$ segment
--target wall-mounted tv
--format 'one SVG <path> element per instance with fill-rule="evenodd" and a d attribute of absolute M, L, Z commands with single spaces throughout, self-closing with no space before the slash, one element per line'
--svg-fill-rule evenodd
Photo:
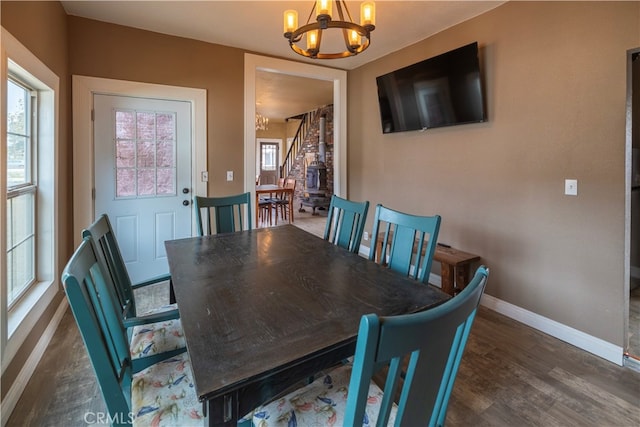
<path fill-rule="evenodd" d="M 378 96 L 383 134 L 425 129 L 485 121 L 486 120 L 478 55 L 478 46 L 476 42 L 377 77 Z"/>

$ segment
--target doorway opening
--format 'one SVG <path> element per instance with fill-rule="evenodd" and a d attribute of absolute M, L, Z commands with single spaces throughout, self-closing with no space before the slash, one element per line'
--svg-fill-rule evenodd
<path fill-rule="evenodd" d="M 308 64 L 249 54 L 245 54 L 245 153 L 245 191 L 251 192 L 255 200 L 255 186 L 258 169 L 256 165 L 257 154 L 255 122 L 256 106 L 256 75 L 258 71 L 263 71 L 320 80 L 333 82 L 334 126 L 333 132 L 334 140 L 334 193 L 342 197 L 348 197 L 347 192 L 346 172 L 347 160 L 346 133 L 346 102 L 347 92 L 346 71 Z"/>

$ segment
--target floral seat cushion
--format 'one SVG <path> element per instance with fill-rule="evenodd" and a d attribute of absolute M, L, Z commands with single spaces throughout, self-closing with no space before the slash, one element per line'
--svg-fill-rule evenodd
<path fill-rule="evenodd" d="M 133 375 L 131 395 L 133 426 L 204 426 L 204 416 L 202 410 L 202 404 L 198 401 L 194 386 L 190 360 L 187 353 L 183 353 L 177 356 L 155 364 Z"/>
<path fill-rule="evenodd" d="M 136 359 L 186 347 L 186 344 L 180 319 L 172 319 L 170 320 L 131 327 L 130 351 L 132 359 Z"/>
<path fill-rule="evenodd" d="M 293 427 L 298 426 L 342 426 L 343 422 L 351 373 L 352 365 L 348 364 L 339 367 L 320 377 L 310 384 L 253 411 L 253 424 L 258 427 L 283 426 Z M 368 394 L 367 405 L 363 422 L 364 426 L 375 425 L 384 393 L 375 383 L 371 382 Z M 397 411 L 397 407 L 394 403 L 388 425 L 393 425 Z"/>

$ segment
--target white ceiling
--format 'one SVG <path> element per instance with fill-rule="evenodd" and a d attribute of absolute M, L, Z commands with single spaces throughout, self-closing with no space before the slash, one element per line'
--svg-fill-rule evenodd
<path fill-rule="evenodd" d="M 354 57 L 332 60 L 313 60 L 301 57 L 292 51 L 283 35 L 283 12 L 288 9 L 298 9 L 300 26 L 304 23 L 313 5 L 312 0 L 273 1 L 269 0 L 255 1 L 61 1 L 68 14 L 127 26 L 239 48 L 250 52 L 348 70 L 355 68 L 424 39 L 445 29 L 499 6 L 503 1 L 376 1 L 376 27 L 371 36 L 371 45 L 366 51 Z M 273 120 L 280 120 L 332 102 L 331 83 L 270 73 L 259 73 L 256 85 L 257 111 Z M 346 1 L 354 21 L 359 21 L 359 1 Z"/>

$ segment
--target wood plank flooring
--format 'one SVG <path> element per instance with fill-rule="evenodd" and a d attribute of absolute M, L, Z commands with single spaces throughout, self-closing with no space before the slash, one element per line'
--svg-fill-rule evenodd
<path fill-rule="evenodd" d="M 471 334 L 454 388 L 447 416 L 447 426 L 640 426 L 640 372 L 615 365 L 481 306 Z M 96 414 L 104 413 L 105 407 L 91 366 L 72 314 L 68 311 L 64 317 L 36 371 L 8 421 L 7 426 L 83 426 L 96 424 Z M 152 295 L 139 295 L 144 301 L 155 303 L 168 297 L 166 287 L 151 291 Z"/>

